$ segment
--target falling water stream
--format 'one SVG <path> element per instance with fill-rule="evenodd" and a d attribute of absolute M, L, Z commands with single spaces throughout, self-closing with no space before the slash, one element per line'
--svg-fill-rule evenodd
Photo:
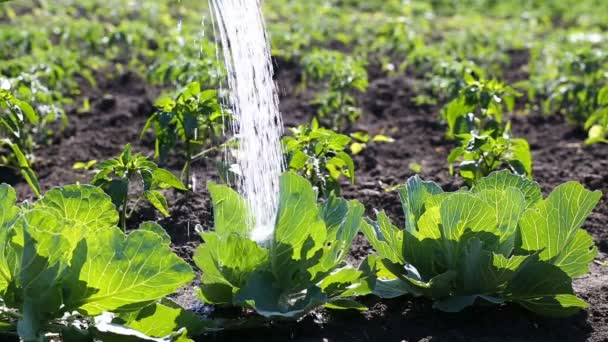
<path fill-rule="evenodd" d="M 232 131 L 239 141 L 238 150 L 235 151 L 237 168 L 240 175 L 238 189 L 247 201 L 253 220 L 251 238 L 260 243 L 267 241 L 272 235 L 278 208 L 279 179 L 284 165 L 281 148 L 282 122 L 278 104 L 278 98 L 273 79 L 273 68 L 271 60 L 270 46 L 259 0 L 209 0 L 216 22 L 216 35 L 221 44 L 227 73 L 230 102 L 233 118 Z"/>

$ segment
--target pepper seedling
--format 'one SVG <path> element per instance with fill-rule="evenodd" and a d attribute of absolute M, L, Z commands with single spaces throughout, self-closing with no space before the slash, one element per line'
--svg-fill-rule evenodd
<path fill-rule="evenodd" d="M 190 183 L 190 176 L 191 166 L 193 162 L 204 157 L 213 151 L 217 151 L 227 120 L 217 98 L 217 92 L 213 90 L 202 90 L 199 82 L 192 82 L 174 98 L 166 97 L 160 98 L 155 104 L 157 111 L 149 118 L 141 132 L 141 139 L 151 126 L 152 126 L 156 137 L 155 157 L 164 162 L 169 152 L 176 146 L 176 141 L 181 141 L 184 145 L 186 160 L 181 173 L 181 181 L 185 184 Z M 206 148 L 203 152 L 200 148 Z"/>
<path fill-rule="evenodd" d="M 36 174 L 31 167 L 31 162 L 33 158 L 32 152 L 34 147 L 33 139 L 26 128 L 26 125 L 35 125 L 39 120 L 39 116 L 29 104 L 16 98 L 12 93 L 7 90 L 0 89 L 0 150 L 6 148 L 8 153 L 3 153 L 0 156 L 0 166 L 7 167 L 20 173 L 37 197 L 41 195 L 40 185 Z"/>
<path fill-rule="evenodd" d="M 113 203 L 120 212 L 120 220 L 122 229 L 126 231 L 126 221 L 132 214 L 141 200 L 145 199 L 160 212 L 165 216 L 170 216 L 167 200 L 159 190 L 171 188 L 186 191 L 187 189 L 179 179 L 169 171 L 158 167 L 158 165 L 139 153 L 134 154 L 129 143 L 118 157 L 99 163 L 96 167 L 98 171 L 90 183 L 101 188 L 111 197 Z M 138 177 L 144 187 L 133 193 L 129 193 L 132 188 L 138 188 L 130 186 Z M 135 204 L 128 211 L 128 204 L 131 199 L 135 199 Z"/>
<path fill-rule="evenodd" d="M 303 125 L 291 129 L 292 135 L 285 137 L 282 141 L 287 157 L 288 165 L 290 170 L 306 178 L 319 192 L 322 197 L 327 197 L 331 192 L 340 193 L 340 186 L 338 180 L 345 175 L 350 181 L 354 183 L 355 171 L 355 164 L 348 152 L 352 138 L 321 127 L 315 119 L 311 125 Z"/>

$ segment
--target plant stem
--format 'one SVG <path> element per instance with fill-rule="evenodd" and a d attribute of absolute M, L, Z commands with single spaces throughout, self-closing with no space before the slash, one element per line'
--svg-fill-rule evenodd
<path fill-rule="evenodd" d="M 187 186 L 190 190 L 192 187 L 190 183 L 190 178 L 192 159 L 192 149 L 191 142 L 190 138 L 186 137 L 185 144 L 186 142 L 186 160 L 182 173 L 181 178 L 182 176 L 182 182 L 187 185 Z"/>
<path fill-rule="evenodd" d="M 127 222 L 127 208 L 128 198 L 128 194 L 126 194 L 123 201 L 121 216 L 121 226 L 124 232 L 126 233 L 127 229 L 126 220 Z"/>
<path fill-rule="evenodd" d="M 214 152 L 218 150 L 218 146 L 214 146 L 199 153 L 195 155 L 191 158 L 193 162 L 203 158 L 207 156 L 210 153 Z"/>
<path fill-rule="evenodd" d="M 335 131 L 339 130 L 339 126 L 343 115 L 344 115 L 343 111 L 344 103 L 344 94 L 343 94 L 341 89 L 337 91 L 338 95 L 338 101 L 339 105 L 338 109 L 338 113 L 332 116 L 332 129 L 337 130 Z"/>
<path fill-rule="evenodd" d="M 127 213 L 126 212 L 126 204 L 127 203 L 123 204 L 123 209 L 121 215 L 121 225 L 123 232 L 127 233 L 126 232 L 126 217 Z"/>
<path fill-rule="evenodd" d="M 141 196 L 136 199 L 136 203 L 134 205 L 129 211 L 127 215 L 127 218 L 130 218 L 138 205 L 141 200 Z"/>

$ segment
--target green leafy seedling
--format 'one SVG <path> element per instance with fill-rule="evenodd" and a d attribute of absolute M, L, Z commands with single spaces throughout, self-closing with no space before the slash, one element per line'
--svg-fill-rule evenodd
<path fill-rule="evenodd" d="M 101 188 L 110 196 L 116 208 L 120 210 L 121 228 L 126 231 L 126 222 L 142 199 L 146 200 L 154 207 L 165 216 L 169 216 L 169 209 L 166 198 L 159 190 L 172 188 L 184 191 L 188 190 L 179 179 L 169 171 L 158 167 L 155 163 L 140 154 L 133 154 L 130 144 L 126 146 L 120 156 L 100 163 L 96 165 L 98 172 L 91 181 L 92 184 Z M 135 180 L 140 182 L 142 188 L 135 193 L 129 193 L 138 186 L 131 186 Z M 135 199 L 135 204 L 128 210 L 128 204 L 130 199 Z"/>
<path fill-rule="evenodd" d="M 477 66 L 473 61 L 467 61 L 454 60 L 448 58 L 437 63 L 433 66 L 433 70 L 425 76 L 429 79 L 428 86 L 430 93 L 440 98 L 443 104 L 445 100 L 450 101 L 458 97 L 462 89 L 468 87 L 472 80 L 483 78 L 485 75 L 482 69 Z"/>
<path fill-rule="evenodd" d="M 460 89 L 457 97 L 445 106 L 442 112 L 442 116 L 448 125 L 447 135 L 448 139 L 454 139 L 460 134 L 464 134 L 469 133 L 475 130 L 482 131 L 498 130 L 503 125 L 505 111 L 513 111 L 516 97 L 520 95 L 512 88 L 496 80 L 487 81 L 475 78 L 472 74 L 465 74 L 466 86 Z"/>
<path fill-rule="evenodd" d="M 512 88 L 494 80 L 489 81 L 477 80 L 471 75 L 467 74 L 467 86 L 462 89 L 457 98 L 451 101 L 443 110 L 443 115 L 448 125 L 447 138 L 458 138 L 460 145 L 452 150 L 448 157 L 450 173 L 454 173 L 454 164 L 459 162 L 459 173 L 470 186 L 492 172 L 505 166 L 517 175 L 532 176 L 532 156 L 528 142 L 524 139 L 510 137 L 510 123 L 504 121 L 504 112 L 513 110 L 515 98 L 519 95 Z"/>
<path fill-rule="evenodd" d="M 339 179 L 344 176 L 354 183 L 355 175 L 355 164 L 347 151 L 352 139 L 345 135 L 337 133 L 331 130 L 319 127 L 318 122 L 314 119 L 311 125 L 303 125 L 291 129 L 292 135 L 284 137 L 282 141 L 287 158 L 288 165 L 290 170 L 306 178 L 315 186 L 323 197 L 327 197 L 331 192 L 340 193 Z"/>
<path fill-rule="evenodd" d="M 181 173 L 181 179 L 184 184 L 190 184 L 191 166 L 193 162 L 207 156 L 210 152 L 217 151 L 223 131 L 227 125 L 227 120 L 218 102 L 216 90 L 201 90 L 199 82 L 192 82 L 173 98 L 165 97 L 158 100 L 155 105 L 157 110 L 148 120 L 141 132 L 141 138 L 152 126 L 156 137 L 155 157 L 164 161 L 170 151 L 174 149 L 177 141 L 181 141 L 184 145 L 186 161 Z"/>
<path fill-rule="evenodd" d="M 448 157 L 450 175 L 454 173 L 454 164 L 459 162 L 459 172 L 465 181 L 470 185 L 475 183 L 492 172 L 501 168 L 506 167 L 514 173 L 523 176 L 531 176 L 532 172 L 532 156 L 528 142 L 524 139 L 510 137 L 509 128 L 507 127 L 500 136 L 496 136 L 493 131 L 481 132 L 479 136 L 475 133 L 461 134 L 458 136 L 461 141 L 461 145 L 453 149 Z"/>
<path fill-rule="evenodd" d="M 41 195 L 40 185 L 36 174 L 31 166 L 34 145 L 33 140 L 26 126 L 38 124 L 39 116 L 29 104 L 16 98 L 13 94 L 6 90 L 0 89 L 0 149 L 7 149 L 0 157 L 0 166 L 8 167 L 20 173 L 37 197 Z"/>

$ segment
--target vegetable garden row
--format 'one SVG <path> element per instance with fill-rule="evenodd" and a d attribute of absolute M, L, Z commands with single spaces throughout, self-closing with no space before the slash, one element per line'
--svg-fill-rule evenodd
<path fill-rule="evenodd" d="M 204 2 L 162 0 L 143 2 L 55 1 L 18 1 L 0 4 L 0 184 L 0 237 L 0 328 L 5 337 L 31 341 L 169 341 L 246 339 L 359 341 L 444 339 L 449 340 L 603 340 L 608 338 L 608 299 L 605 294 L 608 206 L 601 193 L 608 190 L 608 56 L 606 52 L 608 8 L 603 2 L 585 1 L 540 2 L 444 1 L 302 1 L 267 0 L 264 4 L 271 36 L 286 129 L 283 144 L 288 171 L 280 179 L 279 212 L 272 241 L 261 245 L 250 239 L 251 221 L 245 200 L 230 186 L 240 176 L 225 153 L 240 142 L 225 133 L 231 123 L 221 65 L 213 37 L 213 21 Z"/>

